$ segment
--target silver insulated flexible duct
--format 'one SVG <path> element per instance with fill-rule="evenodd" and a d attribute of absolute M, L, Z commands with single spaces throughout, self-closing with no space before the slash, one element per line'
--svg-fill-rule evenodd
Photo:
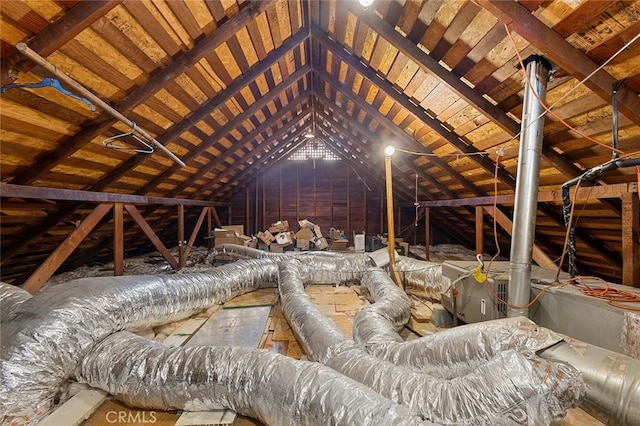
<path fill-rule="evenodd" d="M 71 376 L 103 388 L 128 403 L 146 407 L 198 409 L 214 401 L 272 424 L 287 424 L 286 416 L 291 416 L 291 424 L 377 424 L 380 417 L 384 424 L 411 424 L 419 421 L 418 414 L 430 421 L 447 424 L 545 424 L 561 418 L 566 407 L 574 405 L 583 387 L 574 370 L 558 360 L 565 360 L 582 370 L 587 382 L 587 400 L 612 413 L 611 418 L 632 424 L 637 412 L 638 379 L 628 373 L 638 365 L 625 362 L 606 364 L 611 352 L 591 356 L 589 351 L 583 364 L 575 364 L 576 343 L 570 343 L 571 351 L 562 350 L 565 341 L 543 350 L 559 338 L 522 317 L 456 329 L 403 344 L 395 331 L 408 317 L 410 302 L 382 271 L 372 267 L 367 255 L 312 254 L 294 257 L 286 255 L 240 261 L 198 274 L 116 277 L 81 279 L 44 290 L 30 299 L 17 303 L 11 319 L 2 329 L 0 416 L 5 422 L 24 421 L 20 416 L 46 413 L 64 382 Z M 330 370 L 316 363 L 303 363 L 261 351 L 232 348 L 167 348 L 120 331 L 126 327 L 151 326 L 180 319 L 240 294 L 277 283 L 279 274 L 284 313 L 311 359 L 324 363 Z M 330 320 L 322 317 L 304 293 L 302 283 L 330 283 L 361 281 L 374 304 L 359 313 L 353 325 L 358 343 L 343 335 Z M 266 407 L 282 403 L 281 413 L 270 413 Z M 622 380 L 605 371 L 623 371 Z M 533 356 L 541 351 L 547 361 Z"/>
<path fill-rule="evenodd" d="M 530 361 L 522 354 L 513 350 L 502 351 L 468 374 L 450 379 L 443 379 L 406 367 L 398 366 L 370 355 L 353 341 L 342 334 L 332 321 L 322 315 L 304 292 L 299 259 L 288 259 L 280 263 L 279 287 L 283 313 L 310 358 L 326 365 L 343 374 L 368 386 L 392 400 L 410 407 L 426 419 L 439 424 L 464 424 L 469 423 L 492 424 L 548 424 L 563 418 L 566 408 L 575 405 L 582 390 L 582 383 L 576 370 L 566 364 L 549 362 L 538 359 Z"/>

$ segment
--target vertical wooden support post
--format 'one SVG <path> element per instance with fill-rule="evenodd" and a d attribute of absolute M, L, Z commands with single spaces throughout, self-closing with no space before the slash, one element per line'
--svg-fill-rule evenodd
<path fill-rule="evenodd" d="M 638 195 L 630 192 L 622 195 L 622 252 L 623 264 L 622 283 L 629 286 L 640 287 L 640 213 Z"/>
<path fill-rule="evenodd" d="M 368 223 L 369 219 L 368 214 L 368 197 L 367 199 L 368 193 L 367 195 L 368 190 L 366 187 L 366 180 L 363 181 L 365 187 L 363 191 L 364 195 L 363 217 L 365 218 L 364 224 L 365 244 L 366 246 L 366 237 L 368 234 Z M 350 235 L 353 235 L 353 232 L 351 232 Z"/>
<path fill-rule="evenodd" d="M 351 173 L 352 172 L 348 171 L 347 176 L 347 229 L 346 231 L 347 235 L 351 235 L 354 230 L 353 229 L 351 225 L 351 187 L 350 189 L 351 181 Z"/>
<path fill-rule="evenodd" d="M 250 188 L 248 184 L 245 190 L 245 225 L 246 235 L 251 235 L 252 232 L 251 227 L 251 216 L 250 205 L 251 207 L 250 198 Z"/>
<path fill-rule="evenodd" d="M 482 206 L 475 206 L 475 234 L 476 250 L 476 254 L 484 254 L 483 229 L 483 210 Z"/>
<path fill-rule="evenodd" d="M 430 254 L 430 242 L 431 238 L 430 225 L 430 209 L 427 207 L 425 207 L 424 210 L 425 235 L 425 256 L 426 260 L 429 260 Z"/>
<path fill-rule="evenodd" d="M 391 155 L 385 154 L 385 185 L 387 200 L 387 218 L 389 260 L 390 258 L 389 268 L 391 272 L 391 277 L 398 286 L 402 288 L 403 284 L 396 267 L 395 246 L 394 212 L 393 199 L 392 161 Z"/>
<path fill-rule="evenodd" d="M 229 225 L 233 224 L 232 209 L 231 205 L 230 204 L 227 208 L 227 224 Z"/>
<path fill-rule="evenodd" d="M 26 281 L 22 288 L 27 291 L 33 293 L 37 292 L 48 279 L 49 279 L 68 257 L 82 242 L 98 223 L 112 208 L 112 204 L 99 204 L 78 226 L 49 256 Z"/>
<path fill-rule="evenodd" d="M 265 180 L 265 176 L 263 173 L 262 180 L 262 202 L 261 206 L 262 214 L 262 230 L 267 229 L 268 225 L 267 224 L 266 203 L 266 191 Z"/>
<path fill-rule="evenodd" d="M 213 207 L 207 207 L 207 236 L 208 248 L 212 248 L 213 244 L 212 235 L 213 237 L 212 218 L 212 213 Z"/>
<path fill-rule="evenodd" d="M 114 250 L 114 276 L 122 276 L 124 272 L 124 237 L 123 214 L 123 203 L 115 203 L 113 209 L 114 234 L 113 238 Z"/>
<path fill-rule="evenodd" d="M 184 205 L 180 204 L 178 207 L 178 247 L 179 251 L 178 262 L 178 269 L 182 268 L 186 261 L 185 256 L 185 240 Z"/>

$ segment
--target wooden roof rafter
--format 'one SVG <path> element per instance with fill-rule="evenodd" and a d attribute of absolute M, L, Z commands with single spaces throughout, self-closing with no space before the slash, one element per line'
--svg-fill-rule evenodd
<path fill-rule="evenodd" d="M 189 51 L 174 56 L 170 64 L 157 72 L 143 85 L 136 88 L 121 101 L 114 105 L 114 109 L 124 114 L 128 112 L 145 101 L 169 82 L 184 72 L 186 68 L 191 67 L 210 51 L 215 48 L 235 34 L 237 30 L 245 26 L 272 4 L 271 1 L 253 1 L 232 18 L 227 21 L 208 36 L 200 39 Z M 95 138 L 106 131 L 118 121 L 114 119 L 101 115 L 84 126 L 82 130 L 72 137 L 59 144 L 54 153 L 43 158 L 34 166 L 13 177 L 12 183 L 21 184 L 30 183 L 54 167 Z"/>
<path fill-rule="evenodd" d="M 567 42 L 563 36 L 544 24 L 534 16 L 524 7 L 514 2 L 483 0 L 474 0 L 480 5 L 514 30 L 547 56 L 552 61 L 568 72 L 577 79 L 581 80 L 589 75 L 597 69 L 598 65 L 583 53 Z M 620 112 L 635 123 L 640 125 L 640 98 L 631 90 L 623 85 L 618 91 L 618 103 Z M 608 103 L 611 103 L 611 87 L 617 80 L 604 70 L 600 70 L 583 83 Z"/>

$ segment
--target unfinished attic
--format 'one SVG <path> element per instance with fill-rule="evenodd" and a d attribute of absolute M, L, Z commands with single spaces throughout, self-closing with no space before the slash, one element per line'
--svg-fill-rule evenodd
<path fill-rule="evenodd" d="M 0 156 L 1 314 L 0 417 L 3 425 L 261 425 L 548 425 L 640 425 L 640 1 L 572 0 L 91 0 L 14 0 L 0 2 Z"/>

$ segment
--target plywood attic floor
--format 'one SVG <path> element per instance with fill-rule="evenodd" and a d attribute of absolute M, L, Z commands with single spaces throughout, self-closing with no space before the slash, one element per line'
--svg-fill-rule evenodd
<path fill-rule="evenodd" d="M 222 307 L 226 309 L 245 309 L 258 306 L 271 306 L 270 313 L 258 347 L 270 350 L 297 359 L 305 358 L 304 351 L 296 339 L 281 310 L 275 289 L 262 289 L 257 291 L 240 296 L 229 301 Z M 179 422 L 181 412 L 171 412 L 155 411 L 152 418 L 150 410 L 132 409 L 118 401 L 107 398 L 89 418 L 80 424 L 87 426 L 100 426 L 104 425 L 110 412 L 126 413 L 124 422 L 119 421 L 118 425 L 148 425 L 153 417 L 153 425 L 170 426 L 182 424 L 221 424 L 244 425 L 262 425 L 259 421 L 235 414 L 229 410 L 220 411 L 220 421 L 216 423 L 184 423 L 184 418 Z M 347 335 L 352 336 L 353 319 L 358 310 L 369 303 L 360 294 L 359 286 L 345 287 L 337 287 L 329 285 L 308 286 L 306 292 L 321 312 L 333 321 Z M 401 334 L 405 340 L 411 340 L 440 330 L 428 321 L 433 304 L 413 297 L 415 305 L 409 324 L 402 330 Z M 571 409 L 561 424 L 565 426 L 580 425 L 604 425 L 580 409 Z M 214 319 L 219 310 L 215 309 L 209 311 L 209 315 Z M 188 335 L 181 344 L 186 343 L 190 337 Z M 192 335 L 198 334 L 196 329 Z"/>

